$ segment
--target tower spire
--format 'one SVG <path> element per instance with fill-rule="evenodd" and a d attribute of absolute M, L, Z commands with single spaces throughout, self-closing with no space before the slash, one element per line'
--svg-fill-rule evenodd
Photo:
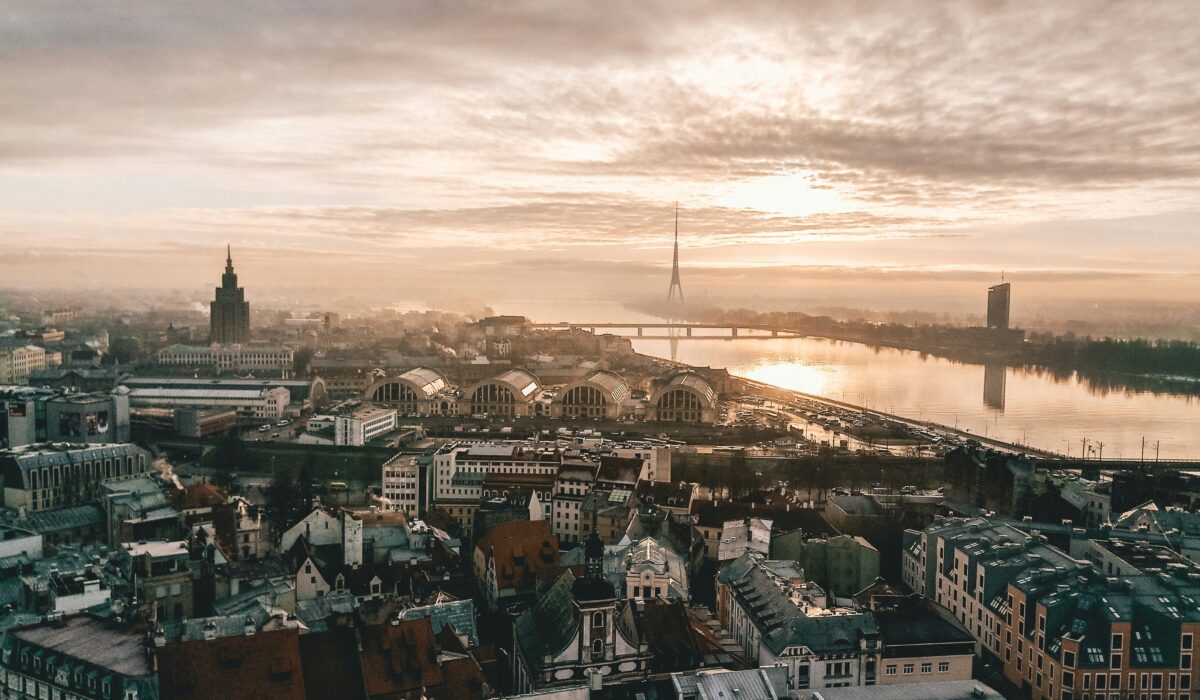
<path fill-rule="evenodd" d="M 679 267 L 678 223 L 678 202 L 675 203 L 675 224 L 672 275 L 667 299 L 668 303 L 675 301 L 677 295 L 679 303 L 683 303 L 684 299 L 681 286 Z"/>

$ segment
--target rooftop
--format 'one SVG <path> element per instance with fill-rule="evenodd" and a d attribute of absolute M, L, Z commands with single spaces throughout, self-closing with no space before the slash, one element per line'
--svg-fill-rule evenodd
<path fill-rule="evenodd" d="M 144 635 L 134 630 L 118 627 L 103 620 L 86 615 L 67 616 L 59 622 L 46 622 L 27 627 L 10 630 L 10 635 L 18 640 L 33 644 L 125 676 L 148 676 L 154 672 L 145 651 Z"/>

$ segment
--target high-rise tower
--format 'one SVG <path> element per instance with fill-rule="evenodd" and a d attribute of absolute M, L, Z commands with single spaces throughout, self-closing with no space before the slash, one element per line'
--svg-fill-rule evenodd
<path fill-rule="evenodd" d="M 678 224 L 678 205 L 676 202 L 675 213 L 675 228 L 673 262 L 672 275 L 667 299 L 668 303 L 673 302 L 683 303 L 684 299 L 681 287 L 679 265 Z"/>
<path fill-rule="evenodd" d="M 215 299 L 210 305 L 210 343 L 243 343 L 249 339 L 249 305 L 244 296 L 244 291 L 237 283 L 237 278 L 231 259 L 231 249 L 227 245 L 227 257 L 225 270 L 222 276 L 221 286 L 215 289 Z"/>
<path fill-rule="evenodd" d="M 1010 324 L 1011 283 L 1002 283 L 988 288 L 987 327 L 993 329 L 1009 330 Z"/>

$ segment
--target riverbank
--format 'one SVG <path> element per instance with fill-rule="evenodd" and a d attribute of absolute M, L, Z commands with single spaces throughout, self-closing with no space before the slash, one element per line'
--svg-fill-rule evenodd
<path fill-rule="evenodd" d="M 711 307 L 680 307 L 667 311 L 656 305 L 632 305 L 626 308 L 666 320 L 671 319 L 694 322 L 744 324 L 770 326 L 811 337 L 919 353 L 961 363 L 1049 373 L 1059 380 L 1078 379 L 1098 391 L 1129 390 L 1159 394 L 1200 396 L 1200 345 L 1184 341 L 1074 337 L 1039 334 L 1026 338 L 1023 331 L 936 325 L 916 326 L 840 320 L 794 312 L 761 313 L 743 309 L 728 310 Z"/>

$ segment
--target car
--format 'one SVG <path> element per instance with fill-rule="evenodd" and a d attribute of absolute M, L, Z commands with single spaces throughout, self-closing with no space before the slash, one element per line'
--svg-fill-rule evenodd
<path fill-rule="evenodd" d="M 258 428 L 258 432 L 262 432 L 263 433 L 267 432 L 271 430 L 271 426 L 268 424 L 264 424 Z"/>
<path fill-rule="evenodd" d="M 277 438 L 280 437 L 280 433 L 278 432 L 274 432 L 276 433 L 272 433 L 271 437 L 273 438 Z"/>
<path fill-rule="evenodd" d="M 277 421 L 276 425 L 281 427 L 290 424 L 290 420 L 285 418 L 278 421 Z"/>

